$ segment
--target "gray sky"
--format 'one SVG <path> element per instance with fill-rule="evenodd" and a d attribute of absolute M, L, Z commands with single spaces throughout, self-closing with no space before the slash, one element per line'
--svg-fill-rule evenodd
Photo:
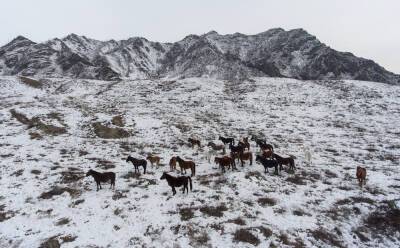
<path fill-rule="evenodd" d="M 342 51 L 349 51 L 358 56 L 372 59 L 389 70 L 400 74 L 400 0 L 277 0 L 273 1 L 265 0 L 148 0 L 69 0 L 65 1 L 51 0 L 10 0 L 2 2 L 0 16 L 0 46 L 8 42 L 18 35 L 23 35 L 34 41 L 39 42 L 73 33 L 101 40 L 114 39 L 122 39 L 135 36 L 141 36 L 153 41 L 170 42 L 179 40 L 189 34 L 201 34 L 213 30 L 223 34 L 238 32 L 246 34 L 255 34 L 272 28 L 279 27 L 286 29 L 303 28 L 333 48 Z"/>

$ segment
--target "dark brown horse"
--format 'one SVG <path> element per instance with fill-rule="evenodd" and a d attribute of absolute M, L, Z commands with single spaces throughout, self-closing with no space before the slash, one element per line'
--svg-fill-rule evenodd
<path fill-rule="evenodd" d="M 249 160 L 250 161 L 250 165 L 252 165 L 253 161 L 253 154 L 250 152 L 241 152 L 243 153 L 239 153 L 239 158 L 241 162 L 241 166 L 243 167 L 244 163 L 245 160 Z"/>
<path fill-rule="evenodd" d="M 182 159 L 178 156 L 177 155 L 176 160 L 180 167 L 182 175 L 184 170 L 185 175 L 186 173 L 186 169 L 191 169 L 191 175 L 192 177 L 195 176 L 195 163 L 192 161 L 186 161 Z"/>
<path fill-rule="evenodd" d="M 195 139 L 191 138 L 189 138 L 188 141 L 190 143 L 192 148 L 194 148 L 195 145 L 199 146 L 197 147 L 201 147 L 201 145 L 200 140 Z"/>
<path fill-rule="evenodd" d="M 225 167 L 232 168 L 233 171 L 236 167 L 234 159 L 228 156 L 223 156 L 225 157 L 216 157 L 214 158 L 214 162 L 220 166 L 222 170 L 222 172 L 225 172 Z"/>
<path fill-rule="evenodd" d="M 281 170 L 283 169 L 282 165 L 289 165 L 289 171 L 294 171 L 295 167 L 294 158 L 292 157 L 288 157 L 284 158 L 280 156 L 277 154 L 273 153 L 273 159 L 274 157 L 277 161 L 280 167 L 280 171 Z"/>
<path fill-rule="evenodd" d="M 265 150 L 262 152 L 262 156 L 265 158 L 271 158 L 273 154 L 274 153 L 270 150 Z"/>
<path fill-rule="evenodd" d="M 247 150 L 250 150 L 250 143 L 248 141 L 248 137 L 244 137 L 240 142 L 239 140 L 239 145 L 245 148 L 247 148 Z"/>
<path fill-rule="evenodd" d="M 230 143 L 229 147 L 231 151 L 231 153 L 242 153 L 244 150 L 244 146 L 240 145 L 240 142 L 239 145 L 235 146 L 231 144 Z"/>
<path fill-rule="evenodd" d="M 267 149 L 272 151 L 273 153 L 273 146 L 271 144 L 267 144 L 265 141 L 257 140 L 256 142 L 258 146 L 259 146 L 261 150 L 267 150 Z"/>
<path fill-rule="evenodd" d="M 90 169 L 86 174 L 86 177 L 91 176 L 93 177 L 96 183 L 97 187 L 97 191 L 100 189 L 102 189 L 101 184 L 102 181 L 104 183 L 110 180 L 111 183 L 110 188 L 111 190 L 111 188 L 115 189 L 115 180 L 116 176 L 114 172 L 109 172 L 101 173 Z"/>
<path fill-rule="evenodd" d="M 360 186 L 362 187 L 363 183 L 365 186 L 366 182 L 366 178 L 367 172 L 365 168 L 358 166 L 357 167 L 356 172 L 356 176 L 358 180 Z"/>
<path fill-rule="evenodd" d="M 172 176 L 165 172 L 164 172 L 160 179 L 161 180 L 166 179 L 168 183 L 169 186 L 171 186 L 173 193 L 174 196 L 176 193 L 175 187 L 179 187 L 183 186 L 182 193 L 185 193 L 185 188 L 188 195 L 189 190 L 188 188 L 188 184 L 190 184 L 190 188 L 191 192 L 193 187 L 192 185 L 192 182 L 191 177 L 187 176 L 182 176 L 176 177 Z"/>
<path fill-rule="evenodd" d="M 172 171 L 176 170 L 176 166 L 177 160 L 176 162 L 176 157 L 173 156 L 170 160 L 169 162 L 170 170 L 171 171 Z"/>
<path fill-rule="evenodd" d="M 220 140 L 225 144 L 223 145 L 229 144 L 233 145 L 234 143 L 234 138 L 228 138 L 220 136 L 219 135 L 219 140 Z"/>
<path fill-rule="evenodd" d="M 265 158 L 259 155 L 256 156 L 256 161 L 260 162 L 263 166 L 265 170 L 265 174 L 266 173 L 268 172 L 268 168 L 270 168 L 274 167 L 275 169 L 275 174 L 278 174 L 278 162 L 276 160 L 268 159 Z"/>
<path fill-rule="evenodd" d="M 144 169 L 144 174 L 146 174 L 146 171 L 147 161 L 143 159 L 138 159 L 134 158 L 129 155 L 126 160 L 126 162 L 132 162 L 133 166 L 134 164 L 135 173 L 140 173 L 139 168 L 139 166 L 142 166 Z"/>

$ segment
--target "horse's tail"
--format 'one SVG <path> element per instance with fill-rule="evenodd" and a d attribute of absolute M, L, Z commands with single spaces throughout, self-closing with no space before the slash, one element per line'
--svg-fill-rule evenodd
<path fill-rule="evenodd" d="M 224 145 L 223 150 L 223 154 L 226 154 L 226 149 Z"/>
<path fill-rule="evenodd" d="M 293 159 L 291 156 L 290 163 L 292 168 L 294 169 L 295 167 L 294 157 Z"/>
<path fill-rule="evenodd" d="M 252 165 L 253 161 L 253 155 L 254 154 L 250 153 L 250 165 Z"/>
<path fill-rule="evenodd" d="M 190 176 L 188 176 L 190 186 L 190 190 L 191 192 L 193 187 L 192 184 L 192 180 Z"/>

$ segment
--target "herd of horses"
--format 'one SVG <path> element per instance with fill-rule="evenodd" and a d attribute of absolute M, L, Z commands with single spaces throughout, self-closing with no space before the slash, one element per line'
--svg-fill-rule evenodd
<path fill-rule="evenodd" d="M 218 136 L 222 144 L 216 144 L 210 141 L 207 145 L 207 156 L 209 163 L 211 160 L 211 156 L 214 155 L 214 163 L 218 165 L 222 172 L 225 173 L 227 169 L 237 170 L 236 161 L 243 167 L 247 160 L 252 166 L 254 156 L 250 149 L 250 145 L 248 137 L 241 138 L 235 146 L 235 138 Z M 252 136 L 251 140 L 261 149 L 255 157 L 255 161 L 261 164 L 264 168 L 264 172 L 268 174 L 268 168 L 274 168 L 274 173 L 278 174 L 283 170 L 283 166 L 288 166 L 287 171 L 295 172 L 295 156 L 283 157 L 275 153 L 272 145 L 267 143 L 266 140 Z M 164 172 L 159 180 L 166 180 L 168 184 L 171 188 L 174 196 L 176 193 L 175 187 L 183 187 L 182 192 L 189 192 L 189 186 L 192 191 L 192 178 L 196 173 L 196 165 L 194 161 L 189 160 L 185 160 L 178 156 L 174 156 L 169 160 L 170 172 L 177 170 L 177 163 L 179 166 L 181 175 L 176 177 Z M 131 162 L 134 167 L 135 173 L 140 173 L 139 167 L 143 167 L 143 173 L 146 174 L 147 160 L 152 165 L 159 165 L 161 160 L 160 156 L 149 155 L 144 159 L 135 158 L 129 155 L 125 162 Z M 110 188 L 114 188 L 116 175 L 112 172 L 100 173 L 90 169 L 85 176 L 92 176 L 96 182 L 97 190 L 101 189 L 101 183 L 111 182 Z M 366 173 L 366 169 L 361 167 L 357 167 L 356 176 L 359 181 L 360 185 L 365 184 Z M 199 139 L 189 138 L 188 143 L 193 148 L 196 146 L 201 147 L 201 143 Z M 305 153 L 305 161 L 311 165 L 311 153 L 306 148 Z M 229 154 L 225 153 L 227 144 L 230 150 Z M 190 169 L 191 173 L 190 176 L 183 175 Z"/>

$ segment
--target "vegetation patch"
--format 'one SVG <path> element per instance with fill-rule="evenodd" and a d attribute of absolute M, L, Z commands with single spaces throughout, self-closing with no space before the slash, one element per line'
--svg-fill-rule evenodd
<path fill-rule="evenodd" d="M 220 205 L 216 207 L 211 206 L 205 206 L 200 208 L 199 210 L 204 214 L 209 215 L 207 216 L 221 217 L 223 216 L 223 212 L 228 210 L 228 208 L 223 204 Z"/>
<path fill-rule="evenodd" d="M 19 76 L 20 81 L 26 85 L 31 86 L 29 87 L 37 88 L 39 89 L 43 87 L 43 83 L 40 82 L 40 81 L 26 77 L 21 76 L 20 78 Z"/>
<path fill-rule="evenodd" d="M 240 242 L 249 243 L 255 246 L 259 245 L 260 244 L 260 240 L 253 234 L 251 233 L 249 229 L 238 229 L 234 234 L 233 240 L 237 242 Z"/>
<path fill-rule="evenodd" d="M 108 127 L 98 122 L 96 122 L 92 124 L 92 126 L 94 129 L 95 134 L 100 138 L 107 139 L 117 139 L 126 138 L 132 135 L 127 131 L 121 128 L 114 128 Z"/>
<path fill-rule="evenodd" d="M 72 197 L 74 197 L 80 194 L 81 192 L 78 190 L 64 187 L 60 187 L 56 186 L 49 191 L 42 193 L 39 197 L 39 198 L 44 199 L 50 199 L 54 196 L 60 195 L 64 193 L 64 192 L 68 192 Z"/>
<path fill-rule="evenodd" d="M 276 199 L 267 197 L 260 197 L 262 198 L 258 198 L 257 202 L 262 206 L 272 206 L 276 205 L 277 202 Z"/>
<path fill-rule="evenodd" d="M 125 126 L 125 122 L 123 117 L 119 115 L 118 116 L 114 116 L 111 121 L 113 125 L 120 126 L 118 127 L 123 127 Z"/>

